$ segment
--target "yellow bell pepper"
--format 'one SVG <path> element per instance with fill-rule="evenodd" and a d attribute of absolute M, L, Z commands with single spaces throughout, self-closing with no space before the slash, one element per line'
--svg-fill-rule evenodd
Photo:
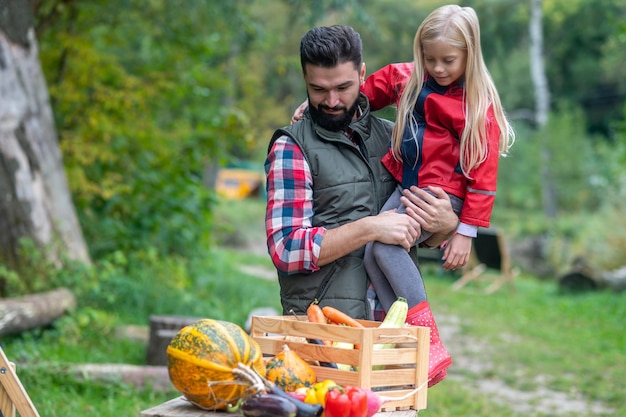
<path fill-rule="evenodd" d="M 328 379 L 323 381 L 316 383 L 308 390 L 305 397 L 304 402 L 310 404 L 320 404 L 325 407 L 325 400 L 327 391 L 332 387 L 338 385 L 332 380 Z"/>

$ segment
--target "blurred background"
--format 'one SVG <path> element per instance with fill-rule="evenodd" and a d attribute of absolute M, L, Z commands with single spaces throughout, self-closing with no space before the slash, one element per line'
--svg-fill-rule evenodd
<path fill-rule="evenodd" d="M 53 0 L 32 2 L 33 22 L 45 82 L 34 87 L 49 91 L 54 123 L 73 202 L 84 237 L 89 258 L 97 260 L 113 252 L 153 247 L 160 253 L 187 255 L 209 244 L 216 227 L 210 216 L 216 187 L 233 197 L 224 180 L 245 182 L 249 193 L 264 198 L 262 169 L 267 143 L 274 129 L 288 123 L 293 110 L 305 97 L 299 61 L 299 38 L 312 26 L 338 23 L 352 25 L 362 34 L 365 60 L 369 74 L 388 63 L 412 60 L 412 41 L 420 21 L 443 1 L 376 0 L 260 1 L 92 1 Z M 508 158 L 501 160 L 499 185 L 493 222 L 522 247 L 511 244 L 519 263 L 541 276 L 559 276 L 577 256 L 601 270 L 613 270 L 624 266 L 626 224 L 620 204 L 625 195 L 626 30 L 624 2 L 617 0 L 547 0 L 543 1 L 481 0 L 457 3 L 473 7 L 480 18 L 484 56 L 518 136 Z M 14 248 L 23 236 L 45 244 L 52 241 L 24 228 L 2 241 L 0 254 L 11 268 L 21 262 Z M 224 168 L 246 169 L 246 174 L 223 172 Z M 393 120 L 392 109 L 380 113 Z M 0 211 L 11 212 L 9 204 L 0 206 Z M 65 243 L 71 254 L 76 245 Z"/>
<path fill-rule="evenodd" d="M 412 60 L 412 40 L 422 19 L 445 1 L 423 0 L 46 0 L 0 0 L 0 253 L 0 297 L 11 298 L 61 287 L 71 288 L 79 307 L 56 326 L 2 339 L 13 358 L 29 363 L 42 358 L 57 362 L 114 360 L 143 363 L 143 352 L 131 344 L 117 343 L 113 354 L 101 336 L 120 324 L 146 324 L 151 313 L 208 316 L 243 323 L 251 308 L 279 305 L 277 283 L 257 277 L 272 271 L 263 238 L 264 162 L 268 142 L 275 129 L 288 124 L 293 111 L 306 97 L 299 60 L 299 38 L 314 25 L 351 24 L 362 36 L 368 74 L 387 64 Z M 484 303 L 485 315 L 492 318 L 512 306 L 527 308 L 522 296 L 567 317 L 562 322 L 580 324 L 578 299 L 555 301 L 529 282 L 560 284 L 574 290 L 607 289 L 623 291 L 626 280 L 626 220 L 623 204 L 626 194 L 626 5 L 623 0 L 477 0 L 455 2 L 475 9 L 480 19 L 483 54 L 517 134 L 516 144 L 500 163 L 498 193 L 491 224 L 506 238 L 511 263 L 520 274 L 520 295 Z M 603 311 L 601 318 L 589 318 L 587 338 L 603 355 L 601 365 L 623 363 L 626 350 L 623 332 L 624 304 L 616 294 L 584 300 L 586 311 Z M 617 373 L 590 363 L 576 375 L 593 375 L 591 397 L 622 406 Z M 450 293 L 448 284 L 430 284 L 431 294 L 450 300 L 450 312 L 465 317 L 474 309 L 468 299 Z M 59 407 L 50 391 L 56 373 L 41 381 L 41 370 L 24 376 L 45 397 L 36 403 Z M 249 272 L 243 279 L 238 266 L 258 264 L 266 272 Z M 586 359 L 585 348 L 572 357 L 570 366 L 582 366 Z M 610 349 L 592 333 L 603 325 Z M 394 120 L 394 109 L 385 109 L 378 115 Z M 561 335 L 571 348 L 580 340 Z M 71 389 L 76 393 L 93 393 L 81 385 Z M 142 397 L 144 406 L 157 401 L 150 395 Z M 59 408 L 56 415 L 72 415 Z"/>

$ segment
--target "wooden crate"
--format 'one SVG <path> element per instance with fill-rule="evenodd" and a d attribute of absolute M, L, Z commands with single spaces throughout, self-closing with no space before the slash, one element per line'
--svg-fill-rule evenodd
<path fill-rule="evenodd" d="M 330 379 L 341 385 L 353 385 L 374 390 L 385 396 L 392 397 L 409 397 L 385 403 L 381 411 L 407 410 L 412 409 L 417 410 L 426 409 L 427 392 L 429 341 L 429 328 L 412 326 L 402 328 L 386 329 L 379 329 L 380 322 L 358 320 L 365 328 L 353 328 L 335 325 L 311 323 L 303 316 L 252 316 L 251 336 L 259 343 L 264 356 L 272 356 L 281 351 L 285 343 L 302 358 L 309 361 L 335 363 L 352 365 L 353 370 L 342 370 L 323 366 L 313 365 L 318 381 Z M 360 349 L 347 349 L 308 343 L 307 339 L 329 340 L 359 345 Z M 395 343 L 397 347 L 389 349 L 374 349 L 373 345 L 379 343 Z"/>

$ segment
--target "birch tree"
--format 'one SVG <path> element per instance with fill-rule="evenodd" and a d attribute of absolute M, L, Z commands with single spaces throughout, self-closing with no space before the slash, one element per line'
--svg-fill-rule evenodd
<path fill-rule="evenodd" d="M 531 76 L 534 88 L 535 98 L 535 114 L 534 119 L 539 131 L 547 124 L 550 110 L 550 93 L 545 68 L 543 53 L 542 7 L 542 0 L 531 0 L 531 12 L 529 24 L 530 44 L 530 62 Z M 550 169 L 551 152 L 544 142 L 550 138 L 543 138 L 544 143 L 540 146 L 541 152 L 542 194 L 544 213 L 549 218 L 554 218 L 556 215 L 556 197 L 553 180 Z"/>
<path fill-rule="evenodd" d="M 71 197 L 56 133 L 47 87 L 39 60 L 32 5 L 31 1 L 15 0 L 0 0 L 0 262 L 11 267 L 20 267 L 20 239 L 28 238 L 43 250 L 49 260 L 56 261 L 63 255 L 73 259 L 89 263 L 89 256 Z"/>

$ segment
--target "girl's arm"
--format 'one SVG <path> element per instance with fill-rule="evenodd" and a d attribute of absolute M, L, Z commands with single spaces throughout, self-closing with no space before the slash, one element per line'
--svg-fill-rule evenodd
<path fill-rule="evenodd" d="M 375 111 L 391 105 L 397 105 L 400 99 L 403 90 L 413 70 L 413 62 L 406 63 L 396 63 L 387 65 L 368 76 L 361 87 L 361 91 L 369 98 L 371 110 Z"/>
<path fill-rule="evenodd" d="M 499 147 L 500 131 L 495 119 L 489 114 L 486 130 L 488 150 L 485 161 L 469 173 L 471 178 L 468 182 L 467 190 L 460 219 L 461 222 L 482 227 L 489 227 L 490 223 L 490 218 L 496 196 L 498 169 L 500 154 Z"/>

